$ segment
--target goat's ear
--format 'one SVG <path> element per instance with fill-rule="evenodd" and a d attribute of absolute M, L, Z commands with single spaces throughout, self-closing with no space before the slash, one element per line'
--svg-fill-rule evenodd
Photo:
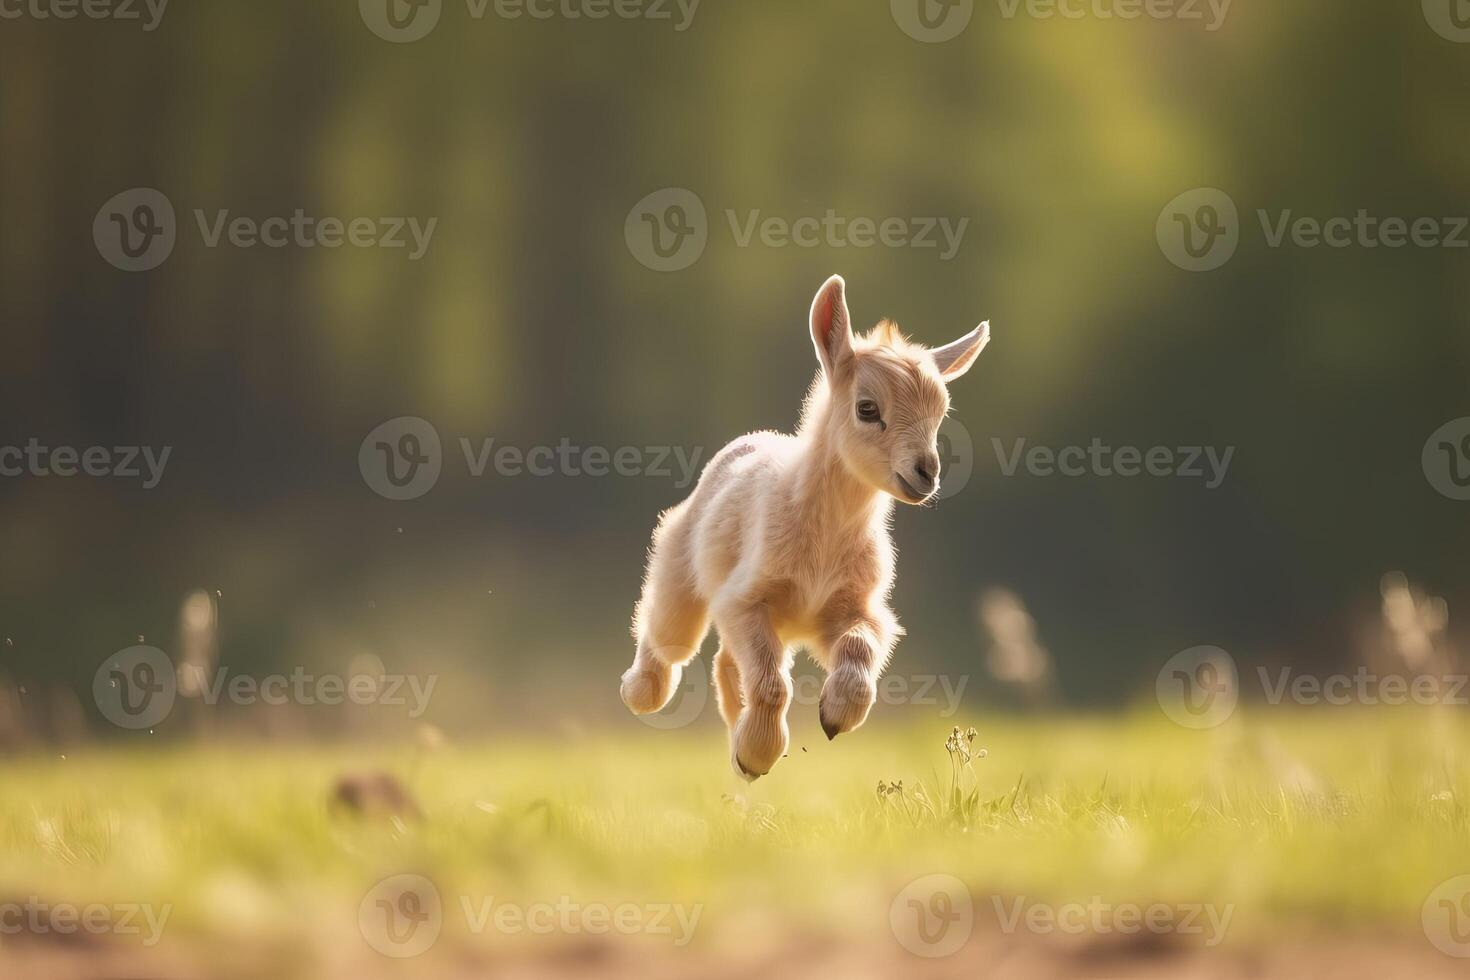
<path fill-rule="evenodd" d="M 853 346 L 849 313 L 845 298 L 845 283 L 841 276 L 834 275 L 826 281 L 816 294 L 810 311 L 810 330 L 815 349 L 824 371 L 829 379 L 835 377 L 837 370 L 852 353 Z"/>
<path fill-rule="evenodd" d="M 955 379 L 966 373 L 990 340 L 989 321 L 982 323 L 969 333 L 953 342 L 930 352 L 943 379 L 947 381 Z"/>

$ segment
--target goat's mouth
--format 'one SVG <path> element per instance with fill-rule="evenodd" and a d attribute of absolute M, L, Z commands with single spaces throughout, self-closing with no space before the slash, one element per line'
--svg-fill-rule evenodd
<path fill-rule="evenodd" d="M 920 505 L 928 501 L 931 494 L 920 493 L 901 475 L 895 472 L 893 476 L 898 488 L 899 492 L 894 495 L 903 502 L 913 505 Z"/>

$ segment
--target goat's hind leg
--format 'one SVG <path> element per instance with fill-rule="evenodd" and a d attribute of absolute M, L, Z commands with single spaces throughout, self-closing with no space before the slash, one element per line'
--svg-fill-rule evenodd
<path fill-rule="evenodd" d="M 695 594 L 691 584 L 679 568 L 673 566 L 663 547 L 656 545 L 635 617 L 634 628 L 637 644 L 634 662 L 622 676 L 620 692 L 624 702 L 634 714 L 650 714 L 663 708 L 672 698 L 682 674 L 682 666 L 694 657 L 708 628 L 708 605 Z"/>
<path fill-rule="evenodd" d="M 759 605 L 718 612 L 716 619 L 726 657 L 733 657 L 741 684 L 742 706 L 731 732 L 731 762 L 736 772 L 749 781 L 766 774 L 785 753 L 790 740 L 786 714 L 791 698 L 790 664 L 766 610 Z M 722 715 L 727 706 L 722 698 Z"/>

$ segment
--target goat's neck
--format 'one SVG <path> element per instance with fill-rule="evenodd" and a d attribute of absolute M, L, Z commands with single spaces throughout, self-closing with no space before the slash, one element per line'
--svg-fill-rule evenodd
<path fill-rule="evenodd" d="M 839 456 L 828 426 L 824 418 L 821 424 L 813 426 L 805 434 L 803 452 L 797 471 L 798 489 L 796 499 L 799 516 L 809 527 L 837 529 L 869 524 L 877 517 L 881 509 L 880 493 L 853 474 Z"/>

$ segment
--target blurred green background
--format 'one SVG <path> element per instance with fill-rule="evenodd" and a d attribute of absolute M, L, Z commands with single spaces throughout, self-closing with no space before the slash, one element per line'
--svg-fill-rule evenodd
<path fill-rule="evenodd" d="M 0 478 L 0 666 L 21 702 L 51 718 L 72 690 L 98 728 L 87 693 L 100 662 L 140 638 L 176 652 L 181 601 L 196 588 L 217 595 L 219 662 L 238 672 L 343 667 L 356 655 L 444 678 L 428 719 L 454 729 L 622 718 L 615 680 L 632 654 L 627 625 L 653 520 L 685 494 L 672 476 L 471 476 L 457 443 L 701 448 L 703 458 L 748 429 L 791 429 L 815 365 L 804 318 L 814 289 L 832 272 L 844 274 L 858 325 L 891 315 L 920 342 L 943 343 L 989 318 L 995 342 L 954 392 L 955 416 L 974 438 L 973 478 L 933 511 L 901 510 L 896 607 L 908 630 L 894 669 L 974 676 L 966 699 L 1007 707 L 1023 699 L 987 674 L 978 599 L 994 587 L 1020 596 L 1053 660 L 1057 704 L 1112 707 L 1150 690 L 1157 667 L 1177 650 L 1208 642 L 1254 663 L 1345 668 L 1377 624 L 1380 576 L 1398 569 L 1456 611 L 1470 601 L 1470 505 L 1436 493 L 1419 462 L 1428 434 L 1470 411 L 1470 252 L 1446 248 L 1269 248 L 1255 212 L 1413 218 L 1470 215 L 1470 48 L 1438 36 L 1415 4 L 1237 3 L 1217 31 L 1198 21 L 1034 18 L 980 2 L 962 34 L 932 45 L 905 34 L 886 2 L 703 2 L 684 31 L 672 20 L 475 17 L 453 0 L 426 38 L 398 45 L 375 36 L 351 1 L 173 3 L 153 31 L 120 21 L 0 19 L 0 445 L 173 446 L 164 480 Z M 1214 491 L 1194 479 L 1004 476 L 992 442 L 1086 446 L 1095 436 L 1112 445 L 1236 447 L 1227 479 Z M 430 250 L 205 247 L 192 213 L 290 217 L 299 208 L 310 216 L 438 218 Z M 968 220 L 961 249 L 740 246 L 725 214 L 818 218 L 831 209 L 847 217 Z M 431 421 L 444 441 L 444 475 L 423 498 L 397 503 L 374 494 L 358 469 L 358 445 L 381 422 L 407 414 Z M 102 203 L 130 187 L 158 187 L 178 210 L 178 245 L 160 268 L 131 274 L 104 262 L 91 236 Z M 1240 208 L 1241 246 L 1219 270 L 1188 273 L 1166 259 L 1154 231 L 1166 203 L 1198 186 L 1224 189 Z M 691 189 L 708 209 L 708 248 L 689 268 L 663 274 L 644 266 L 625 242 L 624 223 L 639 200 L 667 186 Z"/>

